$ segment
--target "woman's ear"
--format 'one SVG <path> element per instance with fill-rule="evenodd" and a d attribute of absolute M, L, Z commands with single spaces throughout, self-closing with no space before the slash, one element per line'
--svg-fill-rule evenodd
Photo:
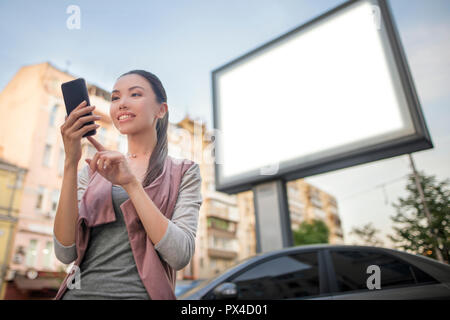
<path fill-rule="evenodd" d="M 162 119 L 165 115 L 167 113 L 168 107 L 167 103 L 163 102 L 161 105 L 160 109 L 157 115 L 157 118 Z"/>

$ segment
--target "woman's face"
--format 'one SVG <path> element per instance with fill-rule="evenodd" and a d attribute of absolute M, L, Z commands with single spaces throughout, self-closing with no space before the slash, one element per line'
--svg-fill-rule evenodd
<path fill-rule="evenodd" d="M 121 134 L 131 134 L 151 128 L 155 128 L 158 118 L 162 118 L 167 110 L 167 103 L 158 104 L 156 96 L 149 82 L 141 76 L 136 74 L 130 74 L 121 77 L 117 80 L 113 88 L 111 99 L 110 115 L 115 127 L 119 130 Z"/>

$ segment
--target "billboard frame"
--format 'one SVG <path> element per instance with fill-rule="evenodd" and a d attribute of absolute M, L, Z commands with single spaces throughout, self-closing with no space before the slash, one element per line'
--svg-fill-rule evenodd
<path fill-rule="evenodd" d="M 366 163 L 433 148 L 433 144 L 425 120 L 404 50 L 400 40 L 400 36 L 394 20 L 387 0 L 369 0 L 373 5 L 377 5 L 380 9 L 381 16 L 393 55 L 407 103 L 408 110 L 415 130 L 413 134 L 388 141 L 327 157 L 317 160 L 306 162 L 300 165 L 295 163 L 297 159 L 290 160 L 285 165 L 280 167 L 277 173 L 273 175 L 264 175 L 258 174 L 258 169 L 246 172 L 251 178 L 241 176 L 228 183 L 223 183 L 220 178 L 221 169 L 219 164 L 215 160 L 215 182 L 217 191 L 233 194 L 250 190 L 255 186 L 261 183 L 277 180 L 288 181 Z M 216 78 L 220 72 L 230 67 L 278 42 L 282 41 L 293 34 L 305 29 L 362 0 L 350 0 L 330 10 L 283 34 L 229 62 L 213 70 L 211 74 L 212 97 L 214 129 L 221 132 L 217 98 L 218 92 Z M 219 150 L 216 143 L 216 157 Z"/>

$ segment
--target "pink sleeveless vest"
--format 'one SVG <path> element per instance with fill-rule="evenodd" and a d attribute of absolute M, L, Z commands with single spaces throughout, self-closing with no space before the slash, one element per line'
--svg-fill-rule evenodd
<path fill-rule="evenodd" d="M 154 248 L 154 245 L 148 236 L 130 199 L 128 199 L 120 205 L 129 237 L 130 244 L 140 277 L 149 295 L 152 300 L 177 299 L 174 293 L 176 277 L 176 271 L 158 255 Z M 79 205 L 79 216 L 77 221 L 76 238 L 77 259 L 74 264 L 79 267 L 87 248 L 90 234 L 90 228 L 103 224 L 116 221 L 112 200 L 112 183 L 96 172 L 90 178 L 88 186 Z M 171 219 L 178 196 L 179 187 L 184 173 L 196 162 L 186 159 L 177 159 L 167 156 L 162 172 L 151 184 L 144 188 L 146 192 L 165 217 Z M 68 278 L 74 273 L 76 268 L 73 267 L 62 283 L 54 300 L 60 300 L 67 289 Z"/>

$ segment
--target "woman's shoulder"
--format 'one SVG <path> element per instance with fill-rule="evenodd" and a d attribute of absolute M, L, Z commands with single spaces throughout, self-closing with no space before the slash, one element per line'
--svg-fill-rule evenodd
<path fill-rule="evenodd" d="M 190 182 L 195 181 L 201 181 L 200 167 L 198 163 L 192 160 L 184 158 L 177 158 L 170 156 L 168 156 L 170 160 L 182 173 L 182 178 L 181 185 L 190 184 Z"/>
<path fill-rule="evenodd" d="M 171 156 L 168 155 L 167 158 L 174 164 L 182 168 L 185 168 L 186 172 L 188 171 L 190 172 L 195 171 L 199 171 L 199 164 L 196 162 L 192 160 L 185 158 L 178 158 Z"/>

